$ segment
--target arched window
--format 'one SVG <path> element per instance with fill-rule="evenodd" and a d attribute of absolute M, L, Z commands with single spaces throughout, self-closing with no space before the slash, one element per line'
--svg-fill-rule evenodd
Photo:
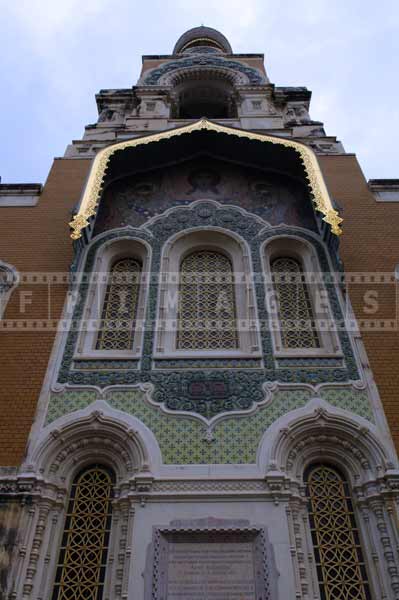
<path fill-rule="evenodd" d="M 315 464 L 310 467 L 305 475 L 307 495 L 309 501 L 308 508 L 321 600 L 371 600 L 364 560 L 350 492 L 348 483 L 339 471 L 333 467 L 325 464 Z"/>
<path fill-rule="evenodd" d="M 136 259 L 130 257 L 121 259 L 114 263 L 111 269 L 103 303 L 101 322 L 101 328 L 98 335 L 96 349 L 101 350 L 128 350 L 132 348 L 134 336 L 139 294 L 141 265 Z"/>
<path fill-rule="evenodd" d="M 215 350 L 236 349 L 238 345 L 234 285 L 232 264 L 229 258 L 220 252 L 212 250 L 198 250 L 185 257 L 181 263 L 180 274 L 177 343 L 177 348 L 181 350 Z"/>
<path fill-rule="evenodd" d="M 308 288 L 300 261 L 289 256 L 282 256 L 272 259 L 271 266 L 274 286 L 277 296 L 281 340 L 283 348 L 291 349 L 300 348 L 319 348 L 320 344 L 314 321 L 313 310 Z"/>
<path fill-rule="evenodd" d="M 106 468 L 99 465 L 91 465 L 79 473 L 74 479 L 71 490 L 61 546 L 57 567 L 56 576 L 52 600 L 102 600 L 104 583 L 111 522 L 111 503 L 114 475 Z"/>

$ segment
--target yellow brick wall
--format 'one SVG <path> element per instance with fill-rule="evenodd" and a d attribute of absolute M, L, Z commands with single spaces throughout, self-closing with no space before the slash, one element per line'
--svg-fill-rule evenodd
<path fill-rule="evenodd" d="M 67 223 L 71 220 L 70 212 L 79 199 L 91 161 L 86 159 L 68 160 L 58 158 L 54 162 L 37 207 L 0 208 L 0 258 L 16 267 L 21 274 L 28 272 L 68 272 L 72 257 L 72 246 Z M 0 466 L 17 466 L 22 460 L 56 332 L 12 332 L 0 334 L 1 379 L 0 392 Z M 47 318 L 48 290 L 46 285 L 22 285 L 14 293 L 7 307 L 4 319 L 20 318 L 20 291 L 32 291 L 32 304 L 28 306 L 23 317 L 29 319 Z M 66 290 L 66 285 L 58 285 L 51 290 L 52 317 L 58 318 L 63 307 Z"/>
<path fill-rule="evenodd" d="M 395 267 L 399 262 L 399 203 L 377 202 L 370 190 L 355 156 L 351 155 L 319 157 L 319 161 L 330 192 L 342 208 L 343 224 L 343 234 L 340 241 L 340 252 L 346 272 L 373 272 L 393 273 Z M 362 335 L 396 446 L 399 452 L 399 334 L 398 330 L 372 331 L 363 330 Z M 350 285 L 349 294 L 358 320 L 367 318 L 397 319 L 396 297 L 399 291 L 398 284 L 374 284 L 369 282 L 362 285 Z M 371 290 L 373 294 L 377 293 L 378 311 L 373 315 L 364 312 L 364 294 Z"/>

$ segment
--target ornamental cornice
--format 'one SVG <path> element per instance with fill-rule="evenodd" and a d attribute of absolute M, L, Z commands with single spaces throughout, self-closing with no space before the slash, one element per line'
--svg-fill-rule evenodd
<path fill-rule="evenodd" d="M 277 504 L 288 501 L 302 505 L 306 504 L 305 488 L 300 481 L 287 476 L 283 471 L 270 470 L 264 478 L 254 479 L 231 478 L 227 479 L 155 479 L 149 474 L 141 473 L 116 485 L 114 502 L 115 506 L 128 502 L 138 502 L 142 504 L 155 499 L 168 501 L 175 497 L 200 497 L 204 499 L 215 497 L 262 497 L 263 501 L 269 501 Z M 19 501 L 23 504 L 46 504 L 55 508 L 63 506 L 67 495 L 67 486 L 56 483 L 54 474 L 50 474 L 46 480 L 33 473 L 28 482 L 19 476 L 0 480 L 0 492 L 3 502 Z M 387 501 L 399 499 L 399 471 L 395 471 L 354 486 L 353 491 L 357 505 L 376 510 L 384 507 Z"/>
<path fill-rule="evenodd" d="M 236 73 L 238 78 L 246 82 L 256 84 L 264 84 L 266 80 L 265 76 L 258 70 L 239 61 L 224 57 L 206 54 L 195 54 L 197 55 L 187 56 L 163 64 L 150 70 L 137 84 L 154 85 L 162 84 L 167 77 L 172 73 L 183 68 L 204 67 L 219 67 L 228 69 Z"/>
<path fill-rule="evenodd" d="M 315 154 L 311 148 L 297 141 L 255 133 L 218 124 L 204 118 L 194 123 L 182 127 L 143 137 L 135 138 L 109 146 L 100 151 L 95 157 L 78 212 L 70 223 L 72 229 L 71 238 L 75 240 L 80 238 L 83 230 L 89 223 L 89 219 L 96 214 L 99 200 L 107 167 L 110 159 L 116 152 L 129 148 L 133 148 L 173 138 L 180 135 L 189 134 L 200 131 L 210 131 L 260 142 L 279 145 L 294 149 L 297 153 L 304 167 L 307 179 L 313 195 L 313 200 L 316 210 L 323 214 L 323 220 L 330 225 L 333 233 L 339 236 L 342 232 L 340 226 L 342 219 L 334 208 Z"/>
<path fill-rule="evenodd" d="M 58 507 L 63 505 L 67 491 L 64 486 L 49 480 L 44 480 L 42 476 L 32 473 L 26 474 L 22 473 L 15 476 L 0 478 L 0 495 L 2 498 L 2 502 L 13 501 L 18 501 L 24 504 L 42 503 L 45 502 L 51 506 Z"/>

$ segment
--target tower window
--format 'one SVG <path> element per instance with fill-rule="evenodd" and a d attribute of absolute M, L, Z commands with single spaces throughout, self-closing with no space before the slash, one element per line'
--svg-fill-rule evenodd
<path fill-rule="evenodd" d="M 113 473 L 104 467 L 97 465 L 92 465 L 79 473 L 75 478 L 72 485 L 61 546 L 57 568 L 56 577 L 52 600 L 102 600 L 103 592 L 111 522 L 111 505 L 113 478 Z"/>
<path fill-rule="evenodd" d="M 102 350 L 127 350 L 132 348 L 134 335 L 139 294 L 141 265 L 135 258 L 124 258 L 114 263 L 110 273 L 103 304 L 101 326 L 97 341 L 96 348 Z"/>
<path fill-rule="evenodd" d="M 321 598 L 325 600 L 371 600 L 365 565 L 348 483 L 338 470 L 325 464 L 320 464 L 311 466 L 306 476 L 309 517 Z"/>
<path fill-rule="evenodd" d="M 301 263 L 296 259 L 289 257 L 278 257 L 272 261 L 271 268 L 275 291 L 277 296 L 281 338 L 283 347 L 288 348 L 318 348 L 320 345 L 314 321 L 312 304 Z"/>
<path fill-rule="evenodd" d="M 237 113 L 232 84 L 228 80 L 220 79 L 187 79 L 175 86 L 175 96 L 177 100 L 175 107 L 175 118 L 196 119 L 203 117 L 218 119 L 236 118 Z"/>
<path fill-rule="evenodd" d="M 192 253 L 185 257 L 181 263 L 180 278 L 178 321 L 177 348 L 181 350 L 197 350 L 201 349 L 214 350 L 236 349 L 238 345 L 238 338 L 236 324 L 236 311 L 232 265 L 228 257 L 221 253 L 209 250 L 201 250 Z"/>

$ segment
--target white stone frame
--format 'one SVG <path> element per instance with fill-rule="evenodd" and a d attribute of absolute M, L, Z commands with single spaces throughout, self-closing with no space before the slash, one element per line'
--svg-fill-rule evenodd
<path fill-rule="evenodd" d="M 158 325 L 155 339 L 154 358 L 203 358 L 216 357 L 220 358 L 245 357 L 261 357 L 257 313 L 252 278 L 252 267 L 250 253 L 246 244 L 240 237 L 233 233 L 217 227 L 203 227 L 184 230 L 169 239 L 164 246 L 161 261 L 161 276 L 158 297 Z M 179 275 L 181 262 L 191 252 L 205 249 L 219 251 L 230 259 L 233 269 L 233 274 L 236 278 L 234 289 L 235 294 L 238 341 L 238 348 L 233 350 L 176 350 Z M 172 302 L 167 301 L 172 298 Z"/>
<path fill-rule="evenodd" d="M 14 289 L 18 286 L 20 278 L 19 273 L 16 268 L 12 265 L 1 260 L 0 261 L 0 272 L 6 273 L 6 281 L 5 283 L 0 280 L 0 320 L 2 319 L 6 309 L 6 307 Z"/>
<path fill-rule="evenodd" d="M 318 258 L 314 247 L 308 242 L 299 237 L 288 235 L 272 237 L 264 243 L 261 249 L 261 253 L 265 278 L 266 305 L 269 318 L 269 325 L 274 348 L 274 354 L 276 358 L 291 357 L 343 357 L 339 338 L 336 331 L 335 322 L 328 298 L 327 291 L 320 277 L 321 270 Z M 275 290 L 272 280 L 271 261 L 280 256 L 291 257 L 299 261 L 302 267 L 305 281 L 311 302 L 313 315 L 316 323 L 326 325 L 317 329 L 320 347 L 316 348 L 285 348 L 282 342 L 278 312 L 278 303 L 274 301 L 275 297 Z"/>
<path fill-rule="evenodd" d="M 126 598 L 131 558 L 130 548 L 135 510 L 135 505 L 129 497 L 133 489 L 140 494 L 154 481 L 150 465 L 157 469 L 159 449 L 151 433 L 136 419 L 129 417 L 126 424 L 123 413 L 110 409 L 104 402 L 98 401 L 95 405 L 60 420 L 57 427 L 50 426 L 44 429 L 37 444 L 22 467 L 18 478 L 23 488 L 32 490 L 33 502 L 26 512 L 25 525 L 21 531 L 21 543 L 25 549 L 12 566 L 10 580 L 11 586 L 9 597 L 24 600 L 51 598 L 56 574 L 58 555 L 64 529 L 66 511 L 73 479 L 80 470 L 94 463 L 102 464 L 115 472 L 114 497 L 112 504 L 112 521 L 104 589 L 104 598 Z M 119 553 L 123 546 L 125 553 Z"/>
<path fill-rule="evenodd" d="M 276 491 L 276 498 L 281 497 L 288 488 L 292 491 L 286 509 L 288 520 L 298 599 L 320 598 L 318 581 L 314 560 L 313 543 L 310 532 L 304 474 L 308 466 L 317 462 L 328 463 L 342 471 L 350 487 L 371 591 L 373 598 L 399 599 L 399 571 L 397 557 L 397 510 L 394 499 L 397 495 L 399 486 L 399 474 L 395 457 L 381 441 L 381 431 L 360 417 L 335 409 L 319 398 L 315 398 L 304 408 L 295 410 L 281 417 L 269 428 L 268 433 L 271 443 L 264 439 L 265 455 L 261 457 L 266 469 L 266 481 L 270 480 Z"/>
<path fill-rule="evenodd" d="M 142 351 L 145 313 L 148 291 L 149 269 L 151 262 L 151 250 L 148 244 L 139 238 L 120 238 L 116 240 L 110 240 L 101 245 L 96 254 L 88 291 L 82 318 L 82 329 L 79 336 L 74 356 L 75 359 L 133 358 L 140 358 Z M 140 276 L 140 284 L 132 350 L 100 350 L 95 348 L 99 331 L 99 322 L 101 318 L 108 277 L 112 264 L 123 258 L 131 258 L 138 259 L 142 265 Z M 85 268 L 83 264 L 83 274 Z"/>

